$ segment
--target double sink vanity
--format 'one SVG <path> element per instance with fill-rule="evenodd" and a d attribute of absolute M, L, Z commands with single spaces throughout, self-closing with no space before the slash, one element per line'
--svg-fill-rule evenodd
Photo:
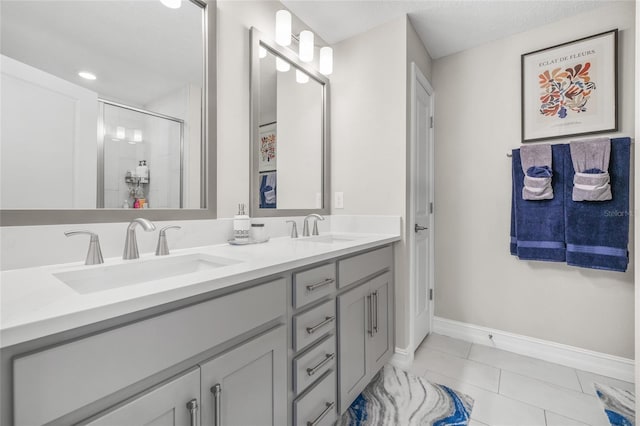
<path fill-rule="evenodd" d="M 166 256 L 142 255 L 139 260 L 106 259 L 104 264 L 87 266 L 72 264 L 10 270 L 2 272 L 2 425 L 77 424 L 106 425 L 132 424 L 221 425 L 329 425 L 334 423 L 393 354 L 394 346 L 394 321 L 393 242 L 400 240 L 397 234 L 331 233 L 304 238 L 277 237 L 264 244 L 240 246 L 216 245 L 177 250 Z"/>

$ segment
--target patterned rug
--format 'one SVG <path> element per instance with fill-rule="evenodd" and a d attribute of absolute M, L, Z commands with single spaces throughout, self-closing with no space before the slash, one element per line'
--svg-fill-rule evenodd
<path fill-rule="evenodd" d="M 399 425 L 406 426 L 422 425 L 445 426 L 465 426 L 469 423 L 473 402 L 472 398 L 442 385 L 432 384 L 425 379 L 394 367 L 387 364 L 351 405 L 336 425 L 345 426 Z"/>
<path fill-rule="evenodd" d="M 594 383 L 595 390 L 603 406 L 609 421 L 612 426 L 635 426 L 635 394 L 632 392 L 605 385 Z"/>

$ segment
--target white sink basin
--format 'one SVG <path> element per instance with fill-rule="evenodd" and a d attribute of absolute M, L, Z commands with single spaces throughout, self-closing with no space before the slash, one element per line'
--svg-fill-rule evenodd
<path fill-rule="evenodd" d="M 178 276 L 240 263 L 236 260 L 200 254 L 185 255 L 157 258 L 108 266 L 99 266 L 86 269 L 55 273 L 54 276 L 80 294 L 93 293 L 165 278 Z"/>
<path fill-rule="evenodd" d="M 357 238 L 335 235 L 319 235 L 321 236 L 305 237 L 298 240 L 304 242 L 309 242 L 330 244 L 348 242 L 357 240 Z"/>

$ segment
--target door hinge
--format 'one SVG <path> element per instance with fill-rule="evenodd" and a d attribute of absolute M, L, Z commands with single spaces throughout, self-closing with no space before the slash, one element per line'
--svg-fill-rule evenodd
<path fill-rule="evenodd" d="M 434 117 L 432 116 L 430 116 L 430 128 L 433 128 L 434 126 Z"/>
<path fill-rule="evenodd" d="M 433 289 L 429 289 L 429 300 L 433 300 Z"/>
<path fill-rule="evenodd" d="M 430 214 L 433 214 L 434 209 L 433 202 L 430 202 L 429 206 Z"/>

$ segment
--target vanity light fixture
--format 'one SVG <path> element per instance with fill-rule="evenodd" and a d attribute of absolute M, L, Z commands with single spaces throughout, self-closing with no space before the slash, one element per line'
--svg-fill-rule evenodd
<path fill-rule="evenodd" d="M 78 76 L 79 76 L 84 79 L 89 80 L 96 80 L 97 78 L 95 74 L 85 71 L 82 71 L 78 72 Z"/>
<path fill-rule="evenodd" d="M 333 48 L 326 46 L 320 49 L 319 66 L 319 72 L 325 75 L 330 75 L 333 70 Z"/>
<path fill-rule="evenodd" d="M 299 57 L 301 61 L 306 62 L 310 62 L 313 60 L 314 52 L 314 33 L 308 30 L 304 30 L 300 32 L 299 39 Z"/>
<path fill-rule="evenodd" d="M 267 55 L 267 51 L 264 47 L 260 46 L 259 47 L 259 58 L 261 59 L 266 57 Z"/>
<path fill-rule="evenodd" d="M 284 72 L 288 72 L 290 69 L 290 64 L 286 61 L 280 58 L 281 57 L 276 57 L 276 67 L 277 71 Z"/>
<path fill-rule="evenodd" d="M 314 39 L 315 37 L 313 32 L 309 30 L 302 30 L 297 37 L 291 34 L 292 26 L 292 17 L 290 12 L 286 10 L 280 10 L 276 12 L 275 27 L 275 42 L 279 45 L 285 47 L 291 45 L 291 39 L 294 38 L 298 41 L 298 56 L 301 61 L 309 63 L 313 61 L 315 48 Z M 319 72 L 325 75 L 330 75 L 333 70 L 333 48 L 326 46 L 320 49 L 319 68 Z M 286 73 L 290 68 L 289 64 L 282 59 L 276 58 L 276 70 Z M 296 78 L 299 83 L 306 78 L 305 82 L 309 80 L 307 75 L 301 76 L 301 72 L 298 72 Z M 259 58 L 264 58 L 267 50 L 260 46 L 259 53 Z"/>
<path fill-rule="evenodd" d="M 276 18 L 275 39 L 276 43 L 282 46 L 289 46 L 291 43 L 291 36 L 292 18 L 290 12 L 286 10 L 280 10 L 276 12 Z"/>
<path fill-rule="evenodd" d="M 299 70 L 296 70 L 296 82 L 299 83 L 303 84 L 308 82 L 309 80 L 309 76 L 305 73 Z"/>
<path fill-rule="evenodd" d="M 116 138 L 119 140 L 125 139 L 126 134 L 125 133 L 125 128 L 121 126 L 117 126 L 116 131 Z"/>
<path fill-rule="evenodd" d="M 136 142 L 141 142 L 142 140 L 142 131 L 137 129 L 134 130 L 133 140 L 134 144 Z"/>
<path fill-rule="evenodd" d="M 161 3 L 165 6 L 171 9 L 177 9 L 181 7 L 182 0 L 160 0 Z"/>

